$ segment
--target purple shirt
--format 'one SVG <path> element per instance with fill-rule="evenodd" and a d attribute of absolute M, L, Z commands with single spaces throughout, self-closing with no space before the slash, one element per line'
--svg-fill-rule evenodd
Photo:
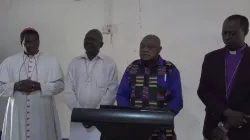
<path fill-rule="evenodd" d="M 240 62 L 244 52 L 245 44 L 240 50 L 236 51 L 231 51 L 227 50 L 226 55 L 226 85 L 227 91 L 226 96 L 227 94 L 227 100 L 229 96 L 231 91 L 234 78 L 237 72 L 237 68 Z"/>

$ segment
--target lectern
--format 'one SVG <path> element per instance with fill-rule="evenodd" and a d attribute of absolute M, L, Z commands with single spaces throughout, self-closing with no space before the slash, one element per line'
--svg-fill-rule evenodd
<path fill-rule="evenodd" d="M 164 109 L 137 108 L 131 107 L 104 106 L 101 106 L 100 109 L 89 109 L 77 108 L 73 109 L 71 118 L 71 122 L 80 122 L 96 126 L 96 127 L 102 134 L 106 140 L 148 140 L 153 132 L 158 128 L 172 126 L 174 122 L 174 114 L 170 110 Z"/>

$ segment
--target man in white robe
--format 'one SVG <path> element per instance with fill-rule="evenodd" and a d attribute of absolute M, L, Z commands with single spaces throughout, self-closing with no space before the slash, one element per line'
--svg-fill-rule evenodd
<path fill-rule="evenodd" d="M 25 51 L 12 56 L 3 61 L 0 67 L 0 97 L 8 97 L 8 102 L 3 123 L 2 140 L 62 140 L 61 135 L 59 121 L 54 99 L 54 95 L 58 94 L 64 90 L 63 75 L 62 71 L 58 62 L 56 59 L 48 56 L 43 53 L 39 52 L 39 35 L 37 31 L 31 28 L 26 28 L 21 34 L 21 43 Z"/>
<path fill-rule="evenodd" d="M 117 91 L 118 83 L 118 79 L 116 65 L 114 61 L 110 58 L 98 52 L 103 45 L 103 39 L 102 35 L 100 31 L 96 29 L 91 29 L 86 35 L 84 41 L 84 47 L 86 51 L 84 55 L 77 57 L 73 59 L 69 66 L 67 76 L 65 80 L 65 91 L 63 92 L 67 101 L 68 106 L 71 110 L 74 108 L 98 108 L 102 105 L 113 105 L 115 101 Z M 75 123 L 71 122 L 70 136 L 70 140 L 100 140 L 100 133 L 96 127 L 80 123 Z"/>

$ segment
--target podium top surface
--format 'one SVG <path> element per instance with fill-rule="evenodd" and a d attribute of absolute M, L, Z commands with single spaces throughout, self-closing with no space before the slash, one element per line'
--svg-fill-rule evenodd
<path fill-rule="evenodd" d="M 92 109 L 74 108 L 72 112 L 71 121 L 72 122 L 81 122 L 97 124 L 103 123 L 116 124 L 124 124 L 151 125 L 168 126 L 173 125 L 174 121 L 174 115 L 170 110 L 162 109 L 137 108 L 131 107 L 127 107 L 107 106 L 101 106 L 101 108 L 99 109 Z"/>

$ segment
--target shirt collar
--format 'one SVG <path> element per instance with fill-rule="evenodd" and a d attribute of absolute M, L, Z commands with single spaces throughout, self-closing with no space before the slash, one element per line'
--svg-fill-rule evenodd
<path fill-rule="evenodd" d="M 103 54 L 99 52 L 95 58 L 94 59 L 98 58 L 99 59 L 104 59 L 104 55 Z M 80 59 L 88 59 L 87 54 L 85 52 L 84 54 L 80 56 Z"/>
<path fill-rule="evenodd" d="M 36 58 L 37 59 L 39 55 L 40 57 L 41 52 L 39 51 L 38 53 L 33 56 L 32 55 L 28 55 L 26 52 L 23 52 L 24 56 L 27 57 L 32 58 Z"/>
<path fill-rule="evenodd" d="M 243 47 L 236 51 L 231 51 L 227 49 L 226 49 L 228 54 L 233 54 L 231 55 L 235 54 L 242 53 L 247 45 L 246 44 L 245 42 L 243 46 Z"/>
<path fill-rule="evenodd" d="M 164 62 L 164 61 L 160 55 L 159 55 L 156 65 L 163 66 Z M 142 62 L 141 58 L 139 62 L 138 60 L 138 64 L 142 64 Z"/>

